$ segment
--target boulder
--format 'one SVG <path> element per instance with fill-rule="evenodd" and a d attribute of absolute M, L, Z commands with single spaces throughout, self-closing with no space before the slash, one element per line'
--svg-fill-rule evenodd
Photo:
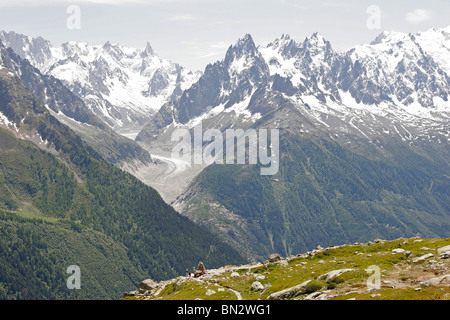
<path fill-rule="evenodd" d="M 337 270 L 334 270 L 322 275 L 321 275 L 316 279 L 321 280 L 325 278 L 326 278 L 326 281 L 329 281 L 335 277 L 339 276 L 344 273 L 352 271 L 355 271 L 355 269 L 341 269 Z"/>
<path fill-rule="evenodd" d="M 235 278 L 240 276 L 239 273 L 235 272 L 232 272 L 230 276 L 231 278 Z"/>
<path fill-rule="evenodd" d="M 303 299 L 305 300 L 315 300 L 320 296 L 323 294 L 323 293 L 319 291 L 320 292 L 314 292 L 308 295 Z"/>
<path fill-rule="evenodd" d="M 203 262 L 200 261 L 196 269 L 197 270 L 204 271 L 206 270 Z"/>
<path fill-rule="evenodd" d="M 419 286 L 423 287 L 426 286 L 436 286 L 442 284 L 450 284 L 450 274 L 449 274 L 447 275 L 446 275 L 429 279 L 420 283 Z"/>
<path fill-rule="evenodd" d="M 194 278 L 196 278 L 202 276 L 204 273 L 204 271 L 199 270 L 195 270 L 194 274 Z"/>
<path fill-rule="evenodd" d="M 216 292 L 214 290 L 208 289 L 205 294 L 205 295 L 209 296 L 215 294 Z"/>
<path fill-rule="evenodd" d="M 274 262 L 280 261 L 281 260 L 281 256 L 278 254 L 271 254 L 269 257 L 269 262 L 273 263 Z"/>
<path fill-rule="evenodd" d="M 267 299 L 268 300 L 281 300 L 293 297 L 301 293 L 302 293 L 303 289 L 311 280 L 307 280 L 307 281 L 293 287 L 276 292 L 271 294 Z"/>
<path fill-rule="evenodd" d="M 413 259 L 413 263 L 415 263 L 426 260 L 427 259 L 433 257 L 433 254 L 429 253 L 430 254 L 426 254 L 424 255 Z"/>
<path fill-rule="evenodd" d="M 442 254 L 450 251 L 450 245 L 446 246 L 445 246 L 437 249 L 439 255 L 441 255 Z"/>
<path fill-rule="evenodd" d="M 158 284 L 154 281 L 151 279 L 146 279 L 139 283 L 139 287 L 142 289 L 147 290 L 151 290 L 157 287 Z"/>
<path fill-rule="evenodd" d="M 256 281 L 252 283 L 251 288 L 252 291 L 260 291 L 264 290 L 264 286 L 258 281 Z"/>
<path fill-rule="evenodd" d="M 406 251 L 404 249 L 398 248 L 397 249 L 393 249 L 392 252 L 396 254 L 399 253 L 403 253 Z"/>
<path fill-rule="evenodd" d="M 281 260 L 277 262 L 279 263 L 278 264 L 282 266 L 288 266 L 288 262 L 285 260 Z"/>

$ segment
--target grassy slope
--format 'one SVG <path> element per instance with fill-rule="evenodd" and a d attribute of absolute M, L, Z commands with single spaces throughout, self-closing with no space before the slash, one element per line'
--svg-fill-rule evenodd
<path fill-rule="evenodd" d="M 169 282 L 160 284 L 165 286 L 158 295 L 153 294 L 148 297 L 140 297 L 132 296 L 124 299 L 175 299 L 192 300 L 196 299 L 213 300 L 237 300 L 237 295 L 230 290 L 238 292 L 244 300 L 266 299 L 270 294 L 298 285 L 306 281 L 310 280 L 319 285 L 314 291 L 325 291 L 333 287 L 328 293 L 336 300 L 349 299 L 418 300 L 450 299 L 450 289 L 448 285 L 423 287 L 418 292 L 419 283 L 424 280 L 446 274 L 450 274 L 450 259 L 438 259 L 437 249 L 450 244 L 450 238 L 422 239 L 411 238 L 387 241 L 371 244 L 362 244 L 348 245 L 328 248 L 311 256 L 305 255 L 294 256 L 281 262 L 248 265 L 242 266 L 228 266 L 221 269 L 217 275 L 213 269 L 209 271 L 210 275 L 196 279 L 180 277 Z M 375 265 L 381 269 L 381 289 L 369 293 L 366 283 L 371 273 L 366 272 L 367 268 Z M 316 280 L 322 275 L 330 271 L 345 268 L 356 270 L 344 273 L 333 281 Z M 262 291 L 252 291 L 251 286 L 256 277 L 261 275 L 266 277 L 259 282 L 267 288 Z M 414 263 L 412 258 L 431 253 L 435 256 L 427 261 Z M 400 248 L 412 252 L 408 258 L 402 253 L 391 253 L 394 248 Z M 304 290 L 289 299 L 304 299 L 308 294 Z M 231 272 L 237 272 L 239 277 L 230 278 Z M 211 295 L 205 295 L 208 289 L 216 291 Z M 432 259 L 438 263 L 429 263 Z"/>
<path fill-rule="evenodd" d="M 47 233 L 60 234 L 59 229 L 72 229 L 66 232 L 68 241 L 79 239 L 79 234 L 94 234 L 89 245 L 76 246 L 81 254 L 85 251 L 87 256 L 95 256 L 97 240 L 103 237 L 119 251 L 124 247 L 126 255 L 118 258 L 117 266 L 131 265 L 120 270 L 124 280 L 123 285 L 130 285 L 130 279 L 137 280 L 144 273 L 158 279 L 169 278 L 183 272 L 186 266 L 204 259 L 211 265 L 219 265 L 229 260 L 242 261 L 241 257 L 234 251 L 178 213 L 164 202 L 157 192 L 137 179 L 103 160 L 97 152 L 87 145 L 71 130 L 49 114 L 45 107 L 34 98 L 17 78 L 8 75 L 4 70 L 0 70 L 0 111 L 20 128 L 20 135 L 37 136 L 46 142 L 52 154 L 42 150 L 29 141 L 19 139 L 4 129 L 0 129 L 0 210 L 14 220 L 14 224 L 25 225 L 29 220 L 37 218 L 51 224 L 45 233 L 35 230 L 37 236 L 51 252 L 57 251 L 57 265 L 61 267 L 58 272 L 65 272 L 65 249 L 56 247 L 49 243 L 50 238 L 42 236 Z M 47 266 L 55 262 L 46 252 L 42 253 L 30 243 L 18 241 L 15 252 L 0 251 L 0 255 L 5 263 L 0 265 L 4 278 L 0 278 L 3 288 L 11 288 L 16 279 L 17 262 L 22 262 L 25 268 L 34 268 L 36 260 Z M 27 298 L 34 297 L 45 299 L 54 297 L 52 290 L 45 290 L 46 286 L 61 286 L 61 278 L 52 272 L 46 279 L 51 282 L 35 281 L 36 274 L 23 271 L 20 275 L 21 283 L 28 282 L 36 294 L 21 294 L 17 286 L 13 290 L 7 289 L 7 297 Z M 97 270 L 107 271 L 104 276 L 92 281 L 101 281 L 101 287 L 117 289 L 123 286 L 111 287 L 109 280 L 115 279 L 112 261 Z M 118 290 L 106 295 L 93 284 L 85 296 L 101 298 L 116 297 Z M 15 238 L 18 233 L 2 223 L 4 247 L 9 248 L 12 244 L 9 237 Z M 24 249 L 28 254 L 19 254 Z"/>

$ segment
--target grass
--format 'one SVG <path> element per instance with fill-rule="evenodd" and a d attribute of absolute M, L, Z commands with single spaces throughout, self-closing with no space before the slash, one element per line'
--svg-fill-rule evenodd
<path fill-rule="evenodd" d="M 23 203 L 23 205 L 14 213 L 18 216 L 27 219 L 35 219 L 40 220 L 51 223 L 55 223 L 59 221 L 60 220 L 59 218 L 51 217 L 43 215 L 41 211 L 34 206 L 29 203 Z"/>
<path fill-rule="evenodd" d="M 309 284 L 292 298 L 296 299 L 303 298 L 309 293 L 326 290 L 332 290 L 335 300 L 340 300 L 353 298 L 360 299 L 413 300 L 420 299 L 429 300 L 450 299 L 449 287 L 421 287 L 420 291 L 416 289 L 419 283 L 425 279 L 448 273 L 450 269 L 450 259 L 440 260 L 437 256 L 437 249 L 450 244 L 450 238 L 438 239 L 422 239 L 410 238 L 370 244 L 350 245 L 329 249 L 312 256 L 298 256 L 283 263 L 267 263 L 258 267 L 242 266 L 216 276 L 212 276 L 199 281 L 193 280 L 167 286 L 158 296 L 151 298 L 164 299 L 195 299 L 234 300 L 237 296 L 227 288 L 238 291 L 244 300 L 266 299 L 270 294 L 292 287 L 311 279 Z M 383 284 L 380 290 L 369 292 L 366 281 L 373 274 L 365 270 L 374 265 L 381 270 L 381 280 L 391 284 Z M 436 260 L 444 265 L 444 270 L 437 270 L 430 267 L 427 262 L 413 263 L 412 259 L 428 253 L 433 253 Z M 319 281 L 319 276 L 333 270 L 350 268 L 355 270 L 344 273 L 328 281 L 322 277 Z M 261 291 L 252 291 L 251 286 L 258 276 L 263 275 L 265 279 L 259 280 L 265 289 Z M 393 254 L 392 249 L 401 248 L 412 253 L 409 257 L 402 253 Z M 204 295 L 208 289 L 215 290 L 216 294 L 209 296 Z M 239 277 L 231 278 L 231 271 L 239 273 Z M 221 287 L 226 289 L 221 292 L 217 291 Z"/>

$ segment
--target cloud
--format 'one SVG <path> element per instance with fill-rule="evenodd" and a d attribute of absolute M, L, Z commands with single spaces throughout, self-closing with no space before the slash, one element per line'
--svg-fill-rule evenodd
<path fill-rule="evenodd" d="M 192 14 L 174 14 L 167 17 L 166 21 L 191 21 L 196 20 L 196 17 Z"/>
<path fill-rule="evenodd" d="M 9 0 L 0 0 L 0 7 L 36 7 L 46 5 L 69 5 L 73 4 L 77 5 L 88 4 L 118 5 L 137 4 L 148 4 L 148 1 L 142 0 L 17 0 L 13 1 Z M 149 2 L 159 2 L 162 0 L 153 0 Z"/>
<path fill-rule="evenodd" d="M 323 7 L 336 8 L 344 8 L 349 7 L 349 4 L 344 2 L 324 2 L 321 4 Z"/>
<path fill-rule="evenodd" d="M 427 21 L 431 19 L 432 10 L 422 9 L 417 9 L 413 11 L 406 14 L 406 21 L 410 23 L 419 23 Z"/>
<path fill-rule="evenodd" d="M 209 44 L 210 48 L 215 49 L 227 49 L 230 45 L 230 43 L 225 41 L 220 41 L 218 42 L 214 42 Z"/>
<path fill-rule="evenodd" d="M 168 3 L 172 3 L 185 4 L 191 3 L 211 1 L 221 2 L 224 0 L 0 0 L 0 7 L 36 7 L 48 5 L 78 5 L 89 4 L 112 5 L 164 5 Z"/>
<path fill-rule="evenodd" d="M 230 42 L 226 41 L 207 42 L 201 41 L 196 41 L 184 40 L 180 42 L 183 46 L 189 47 L 189 51 L 199 58 L 204 58 L 219 57 L 224 56 L 227 49 L 230 45 Z"/>
<path fill-rule="evenodd" d="M 281 4 L 286 6 L 290 6 L 298 9 L 307 9 L 307 6 L 298 4 L 296 3 L 294 3 L 289 0 L 280 0 Z"/>

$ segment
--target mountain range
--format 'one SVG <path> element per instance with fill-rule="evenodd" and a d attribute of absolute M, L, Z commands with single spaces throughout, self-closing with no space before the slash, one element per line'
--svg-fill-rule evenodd
<path fill-rule="evenodd" d="M 117 299 L 121 293 L 134 285 L 144 276 L 150 275 L 161 280 L 182 273 L 186 267 L 195 264 L 201 259 L 212 266 L 231 261 L 244 261 L 236 251 L 178 213 L 164 201 L 155 190 L 119 168 L 115 158 L 108 158 L 106 151 L 116 146 L 107 139 L 94 143 L 96 136 L 87 137 L 95 131 L 101 138 L 122 139 L 136 150 L 144 150 L 134 142 L 113 132 L 58 80 L 51 76 L 44 76 L 26 60 L 22 60 L 11 50 L 0 44 L 0 249 L 0 299 Z M 82 290 L 68 290 L 66 270 L 71 265 L 79 266 L 82 276 Z"/>
<path fill-rule="evenodd" d="M 176 142 L 171 141 L 172 133 L 181 127 L 192 131 L 201 122 L 203 130 L 217 129 L 224 133 L 228 129 L 280 129 L 280 171 L 273 177 L 260 177 L 257 167 L 248 165 L 211 165 L 201 171 L 177 198 L 170 199 L 175 208 L 241 250 L 248 257 L 258 259 L 274 251 L 287 255 L 310 249 L 319 242 L 326 245 L 351 241 L 365 241 L 367 237 L 387 237 L 422 234 L 430 236 L 447 235 L 449 223 L 449 98 L 450 84 L 445 57 L 450 58 L 449 43 L 450 35 L 448 28 L 430 30 L 416 35 L 384 32 L 369 45 L 361 45 L 344 52 L 334 50 L 329 41 L 317 33 L 299 43 L 286 34 L 265 46 L 257 46 L 250 35 L 246 35 L 228 48 L 223 60 L 208 65 L 199 80 L 183 93 L 179 99 L 166 103 L 136 137 L 136 141 L 153 149 L 170 152 Z M 430 46 L 430 38 L 440 39 Z"/>
<path fill-rule="evenodd" d="M 58 79 L 77 96 L 82 99 L 88 108 L 114 130 L 123 133 L 135 132 L 139 128 L 145 125 L 151 115 L 156 112 L 163 103 L 177 98 L 182 92 L 198 79 L 200 73 L 188 70 L 175 63 L 159 57 L 148 42 L 144 49 L 137 49 L 107 42 L 103 45 L 92 46 L 87 43 L 67 42 L 58 47 L 54 47 L 50 42 L 41 38 L 33 38 L 12 32 L 1 31 L 0 40 L 8 47 L 12 48 L 22 59 L 26 59 L 43 74 L 53 76 Z"/>
<path fill-rule="evenodd" d="M 64 181 L 68 170 L 74 174 L 67 186 L 78 180 L 75 195 L 89 200 L 81 207 L 69 202 L 58 217 L 52 207 L 62 198 L 29 189 L 21 179 L 4 180 L 4 221 L 31 203 L 31 212 L 13 219 L 19 226 L 27 216 L 42 216 L 53 223 L 69 223 L 72 229 L 90 228 L 127 254 L 130 259 L 120 258 L 126 264 L 131 263 L 135 275 L 155 269 L 156 277 L 163 278 L 180 271 L 195 258 L 207 256 L 213 265 L 229 260 L 259 260 L 274 252 L 287 256 L 323 246 L 366 241 L 376 238 L 393 239 L 400 237 L 450 237 L 450 215 L 449 119 L 450 113 L 450 28 L 434 29 L 415 34 L 383 32 L 370 44 L 359 45 L 346 51 L 334 49 L 329 41 L 317 32 L 299 43 L 286 34 L 265 45 L 256 45 L 249 33 L 230 45 L 223 59 L 207 65 L 203 72 L 193 72 L 157 56 L 148 43 L 142 50 L 109 43 L 99 46 L 70 42 L 54 48 L 48 40 L 0 31 L 0 58 L 3 87 L 0 122 L 15 138 L 28 140 L 54 156 Z M 172 134 L 179 128 L 193 132 L 200 123 L 203 130 L 214 129 L 224 133 L 229 129 L 279 129 L 279 170 L 274 176 L 261 176 L 261 164 L 199 165 L 171 158 L 173 147 Z M 27 122 L 27 109 L 48 120 Z M 134 165 L 127 169 L 146 184 L 114 167 L 124 167 L 128 162 Z M 147 207 L 155 208 L 153 222 L 145 221 Z M 36 181 L 32 169 L 24 181 Z M 81 144 L 81 157 L 71 146 Z M 197 249 L 194 255 L 187 248 L 189 242 Z M 110 214 L 111 206 L 105 198 L 119 207 Z M 206 242 L 195 235 L 205 231 Z M 101 164 L 91 168 L 92 157 Z M 16 172 L 9 162 L 8 172 Z M 25 201 L 17 200 L 26 193 Z"/>

